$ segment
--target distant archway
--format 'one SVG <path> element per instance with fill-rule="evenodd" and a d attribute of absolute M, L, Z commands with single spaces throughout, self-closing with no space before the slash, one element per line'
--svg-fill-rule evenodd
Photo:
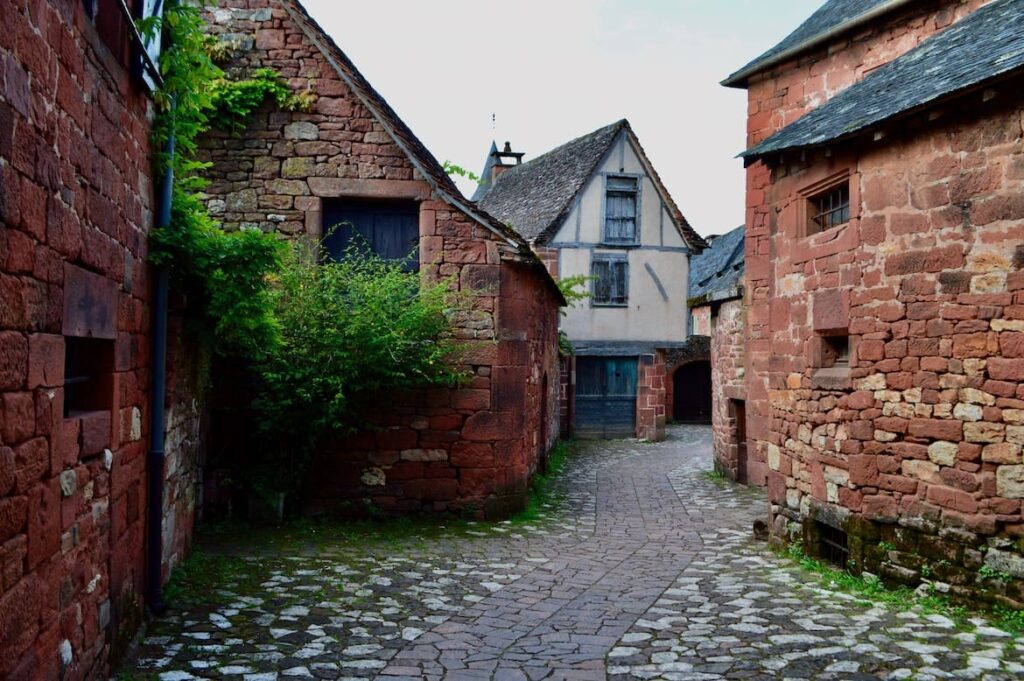
<path fill-rule="evenodd" d="M 712 401 L 711 364 L 707 361 L 695 361 L 680 366 L 674 373 L 672 378 L 673 386 L 673 418 L 676 422 L 689 423 L 711 423 Z"/>

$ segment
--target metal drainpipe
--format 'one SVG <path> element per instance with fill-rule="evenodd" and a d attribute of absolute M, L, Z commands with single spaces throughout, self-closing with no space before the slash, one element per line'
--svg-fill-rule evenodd
<path fill-rule="evenodd" d="M 165 607 L 162 598 L 162 534 L 165 455 L 165 411 L 169 273 L 167 265 L 160 265 L 156 270 L 154 297 L 152 353 L 153 364 L 151 393 L 150 446 L 147 462 L 148 483 L 147 512 L 147 585 L 146 600 L 151 612 L 156 615 L 163 614 Z M 167 164 L 160 192 L 156 227 L 165 229 L 170 225 L 173 188 L 173 159 L 175 151 L 175 139 L 173 129 L 166 145 Z"/>

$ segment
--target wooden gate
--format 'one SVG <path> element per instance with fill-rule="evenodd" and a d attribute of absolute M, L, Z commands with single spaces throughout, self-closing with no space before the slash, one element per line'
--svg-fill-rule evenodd
<path fill-rule="evenodd" d="M 576 361 L 576 415 L 575 434 L 582 438 L 606 438 L 633 437 L 636 433 L 636 413 L 638 357 L 578 357 Z"/>

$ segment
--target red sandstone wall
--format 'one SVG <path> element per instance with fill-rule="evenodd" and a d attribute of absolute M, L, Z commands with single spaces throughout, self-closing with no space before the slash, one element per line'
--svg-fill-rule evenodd
<path fill-rule="evenodd" d="M 741 443 L 737 439 L 741 426 L 737 424 L 735 409 L 731 404 L 732 400 L 746 401 L 745 343 L 745 312 L 742 300 L 727 300 L 718 305 L 715 315 L 714 329 L 711 339 L 713 451 L 716 469 L 734 480 L 743 478 L 740 472 Z M 766 485 L 765 470 L 763 466 L 751 465 L 748 459 L 744 482 L 754 485 Z"/>
<path fill-rule="evenodd" d="M 252 226 L 289 235 L 322 235 L 321 200 L 332 197 L 398 198 L 419 201 L 421 271 L 426 278 L 447 277 L 473 296 L 473 309 L 455 320 L 467 350 L 462 360 L 472 379 L 460 390 L 434 390 L 427 394 L 400 396 L 374 417 L 383 430 L 361 434 L 326 449 L 317 464 L 316 485 L 308 490 L 304 504 L 309 512 L 339 509 L 353 501 L 366 501 L 388 512 L 471 510 L 500 515 L 523 502 L 527 479 L 557 431 L 557 303 L 540 262 L 522 263 L 505 241 L 435 194 L 382 126 L 352 92 L 278 2 L 251 0 L 225 3 L 209 15 L 212 33 L 238 40 L 241 46 L 230 66 L 240 72 L 263 65 L 275 69 L 298 91 L 312 90 L 318 97 L 312 111 L 292 113 L 261 109 L 243 134 L 245 141 L 225 135 L 211 135 L 203 145 L 212 163 L 209 207 L 228 229 Z M 549 398 L 540 400 L 546 374 Z"/>
<path fill-rule="evenodd" d="M 636 437 L 642 440 L 659 441 L 665 439 L 666 413 L 666 364 L 664 351 L 659 350 L 652 354 L 640 355 L 639 360 L 636 418 Z"/>
<path fill-rule="evenodd" d="M 149 271 L 146 265 L 146 244 L 153 211 L 148 146 L 150 101 L 100 41 L 80 2 L 5 0 L 0 6 L 0 212 L 0 579 L 0 676 L 6 679 L 103 677 L 109 656 L 121 650 L 138 622 L 144 578 L 145 453 L 147 440 L 150 336 Z M 88 334 L 108 340 L 112 367 L 105 372 L 107 409 L 65 419 L 63 413 L 66 338 Z M 191 531 L 189 518 L 169 519 L 177 528 L 173 545 L 180 554 Z"/>
<path fill-rule="evenodd" d="M 925 39 L 982 5 L 984 0 L 945 0 L 917 4 L 889 15 L 882 21 L 826 46 L 779 65 L 750 79 L 748 90 L 747 143 L 752 147 L 860 79 L 867 73 L 911 49 Z M 758 161 L 747 169 L 745 253 L 748 308 L 747 384 L 749 456 L 756 461 L 766 461 L 770 427 L 768 381 L 772 351 L 771 305 L 782 279 L 774 264 L 773 237 L 777 231 L 771 213 L 772 203 L 767 197 L 771 182 L 770 172 L 764 163 Z"/>
<path fill-rule="evenodd" d="M 773 334 L 769 394 L 772 406 L 768 448 L 770 497 L 783 523 L 833 503 L 882 525 L 897 523 L 928 537 L 943 528 L 942 538 L 929 539 L 947 563 L 939 576 L 964 589 L 978 587 L 976 572 L 983 561 L 1021 580 L 1024 576 L 1010 545 L 997 537 L 1023 537 L 1024 468 L 1022 464 L 1024 381 L 1024 275 L 1020 247 L 1024 233 L 1024 142 L 1021 125 L 1024 103 L 1006 92 L 991 103 L 973 102 L 977 117 L 949 121 L 920 134 L 890 140 L 852 159 L 859 188 L 859 215 L 837 238 L 847 246 L 837 255 L 814 245 L 816 238 L 799 240 L 782 224 L 773 242 L 777 292 L 770 311 Z M 815 326 L 848 325 L 855 349 L 850 391 L 816 389 L 807 348 L 812 344 Z M 779 173 L 768 197 L 783 216 L 795 188 L 844 156 L 838 153 L 828 160 L 817 157 Z M 915 578 L 923 562 L 909 549 L 887 556 L 889 575 L 908 580 Z M 999 586 L 1014 601 L 1021 602 L 1024 582 L 1014 581 Z"/>

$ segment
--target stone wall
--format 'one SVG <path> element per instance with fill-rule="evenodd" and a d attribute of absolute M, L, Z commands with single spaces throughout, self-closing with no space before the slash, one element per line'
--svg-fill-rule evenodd
<path fill-rule="evenodd" d="M 240 75 L 259 67 L 273 68 L 298 92 L 315 92 L 316 100 L 309 112 L 282 112 L 266 107 L 258 111 L 241 136 L 211 135 L 203 142 L 206 158 L 212 162 L 209 208 L 227 229 L 256 228 L 292 236 L 320 237 L 323 233 L 322 201 L 333 198 L 414 200 L 419 206 L 420 270 L 426 279 L 450 278 L 473 297 L 472 309 L 456 320 L 458 337 L 467 345 L 462 361 L 472 380 L 461 389 L 395 397 L 380 413 L 368 415 L 380 428 L 324 447 L 316 463 L 315 482 L 304 496 L 306 512 L 336 511 L 366 502 L 388 512 L 433 511 L 474 511 L 497 516 L 523 504 L 528 479 L 557 433 L 559 373 L 557 361 L 557 294 L 540 261 L 517 252 L 505 239 L 441 196 L 362 98 L 368 91 L 357 92 L 341 74 L 319 48 L 327 41 L 316 26 L 298 16 L 294 3 L 251 0 L 222 3 L 208 14 L 213 33 L 240 46 L 227 68 Z M 539 393 L 545 384 L 550 392 L 545 400 Z"/>
<path fill-rule="evenodd" d="M 783 539 L 802 538 L 813 553 L 825 527 L 846 530 L 852 565 L 907 583 L 932 579 L 956 595 L 979 594 L 1017 606 L 1024 603 L 1023 445 L 1024 441 L 1024 340 L 1024 260 L 1021 256 L 1024 170 L 1024 102 L 1017 82 L 969 98 L 957 109 L 971 113 L 910 121 L 899 135 L 786 160 L 771 168 L 770 183 L 748 195 L 753 216 L 773 216 L 747 246 L 766 249 L 753 266 L 748 252 L 747 269 L 754 302 L 750 309 L 751 394 L 764 385 L 760 426 L 752 436 L 766 450 L 774 536 Z M 846 172 L 849 176 L 852 220 L 842 227 L 809 237 L 800 234 L 801 189 Z M 838 332 L 850 340 L 850 369 L 822 371 L 822 341 Z"/>
<path fill-rule="evenodd" d="M 851 36 L 847 36 L 753 76 L 748 85 L 747 146 L 754 146 L 861 78 L 870 71 L 911 49 L 925 39 L 983 4 L 983 0 L 931 0 L 911 5 L 886 15 L 874 25 L 860 28 Z M 765 163 L 757 162 L 747 168 L 745 261 L 748 304 L 747 388 L 748 394 L 748 444 L 751 457 L 763 461 L 767 455 L 770 414 L 768 376 L 772 351 L 770 319 L 775 283 L 780 280 L 773 265 L 772 237 L 775 232 L 766 195 L 771 183 L 771 174 Z"/>
<path fill-rule="evenodd" d="M 666 414 L 666 367 L 664 351 L 659 350 L 651 354 L 640 355 L 637 384 L 636 435 L 639 440 L 660 441 L 665 438 Z"/>
<path fill-rule="evenodd" d="M 0 4 L 0 162 L 0 534 L 0 675 L 6 679 L 103 677 L 140 620 L 145 563 L 146 453 L 150 412 L 150 279 L 146 259 L 153 207 L 149 139 L 152 103 L 99 36 L 80 2 L 7 0 Z M 65 384 L 65 376 L 78 368 L 93 375 L 92 383 Z M 187 544 L 190 523 L 176 521 L 178 552 Z M 66 364 L 66 357 L 79 352 L 87 359 Z"/>
<path fill-rule="evenodd" d="M 741 442 L 740 437 L 745 430 L 745 425 L 737 422 L 745 415 L 746 383 L 745 356 L 745 312 L 742 299 L 726 300 L 715 305 L 714 316 L 715 320 L 711 343 L 713 455 L 716 469 L 731 479 L 754 485 L 763 486 L 766 482 L 764 461 L 751 461 L 746 451 L 746 442 Z"/>

